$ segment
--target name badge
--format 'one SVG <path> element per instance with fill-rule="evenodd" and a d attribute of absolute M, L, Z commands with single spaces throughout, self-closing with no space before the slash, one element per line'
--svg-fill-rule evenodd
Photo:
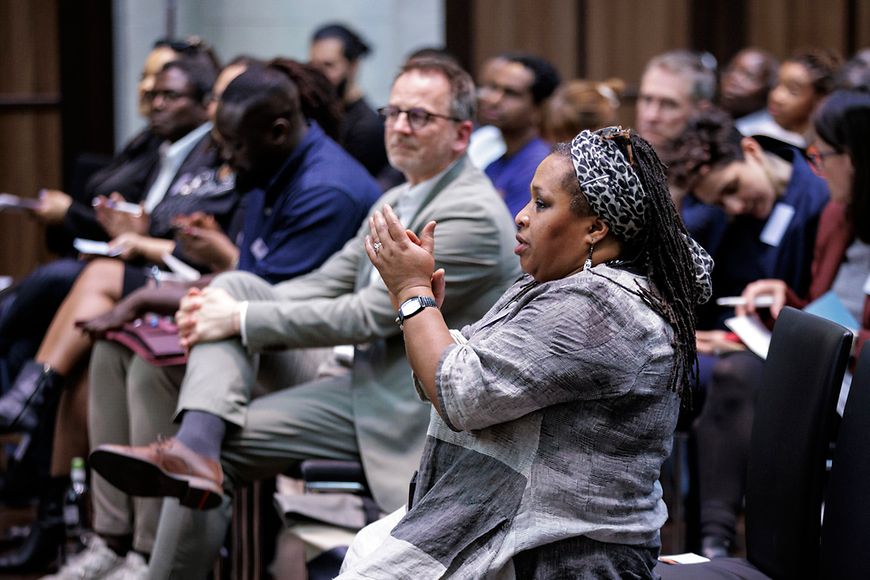
<path fill-rule="evenodd" d="M 760 241 L 768 245 L 775 247 L 779 246 L 795 213 L 795 209 L 791 206 L 777 202 L 760 235 Z"/>
<path fill-rule="evenodd" d="M 261 260 L 266 257 L 269 252 L 269 250 L 262 238 L 258 238 L 251 244 L 250 249 L 252 254 L 256 260 Z"/>

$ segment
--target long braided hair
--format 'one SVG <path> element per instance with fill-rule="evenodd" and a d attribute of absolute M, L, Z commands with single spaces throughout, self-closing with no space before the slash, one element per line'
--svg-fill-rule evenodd
<path fill-rule="evenodd" d="M 647 275 L 654 285 L 655 292 L 647 292 L 646 302 L 669 322 L 674 330 L 675 364 L 672 370 L 670 385 L 673 390 L 683 395 L 686 402 L 690 402 L 692 381 L 697 377 L 697 367 L 695 306 L 698 301 L 698 291 L 695 281 L 692 255 L 686 240 L 688 234 L 671 198 L 667 184 L 666 169 L 651 146 L 632 131 L 630 143 L 634 168 L 647 194 L 647 223 L 645 236 L 629 246 L 629 251 L 645 262 Z"/>
<path fill-rule="evenodd" d="M 645 226 L 640 234 L 629 240 L 623 240 L 622 261 L 644 272 L 652 284 L 650 289 L 640 287 L 629 290 L 639 295 L 642 300 L 670 324 L 674 332 L 673 342 L 675 359 L 669 380 L 669 388 L 681 395 L 685 404 L 689 404 L 691 397 L 691 384 L 697 376 L 697 358 L 695 334 L 695 306 L 701 295 L 697 285 L 692 253 L 687 240 L 688 234 L 672 201 L 667 184 L 666 169 L 651 146 L 635 132 L 626 131 L 607 138 L 613 140 L 626 160 L 633 168 L 645 193 Z M 571 207 L 580 216 L 589 215 L 593 211 L 573 172 L 562 184 L 573 196 Z M 570 144 L 562 143 L 555 147 L 554 153 L 570 158 Z"/>

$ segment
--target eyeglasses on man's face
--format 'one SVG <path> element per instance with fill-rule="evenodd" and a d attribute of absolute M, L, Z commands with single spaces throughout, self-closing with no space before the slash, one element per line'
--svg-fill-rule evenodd
<path fill-rule="evenodd" d="M 430 112 L 422 108 L 400 109 L 399 107 L 388 105 L 377 110 L 379 114 L 386 124 L 391 126 L 395 124 L 401 114 L 405 114 L 410 128 L 415 131 L 424 128 L 434 118 L 440 118 L 461 123 L 462 119 L 446 115 Z"/>

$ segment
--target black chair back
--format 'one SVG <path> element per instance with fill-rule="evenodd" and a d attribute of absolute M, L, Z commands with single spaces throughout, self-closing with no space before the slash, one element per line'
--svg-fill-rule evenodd
<path fill-rule="evenodd" d="M 763 372 L 763 385 L 756 404 L 747 474 L 746 513 L 747 559 L 762 572 L 774 578 L 799 578 L 818 577 L 821 506 L 825 474 L 826 455 L 835 423 L 836 398 L 846 369 L 852 334 L 837 323 L 791 308 L 785 308 L 778 317 Z"/>
<path fill-rule="evenodd" d="M 833 579 L 862 579 L 870 577 L 870 471 L 870 347 L 864 347 L 857 365 L 840 427 L 830 476 L 826 493 L 821 549 L 821 577 Z"/>

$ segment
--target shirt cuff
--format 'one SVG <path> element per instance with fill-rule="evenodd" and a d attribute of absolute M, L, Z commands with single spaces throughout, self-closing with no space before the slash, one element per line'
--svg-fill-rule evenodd
<path fill-rule="evenodd" d="M 239 303 L 239 327 L 241 340 L 243 345 L 247 347 L 246 318 L 247 312 L 249 304 L 249 301 L 243 301 Z"/>

